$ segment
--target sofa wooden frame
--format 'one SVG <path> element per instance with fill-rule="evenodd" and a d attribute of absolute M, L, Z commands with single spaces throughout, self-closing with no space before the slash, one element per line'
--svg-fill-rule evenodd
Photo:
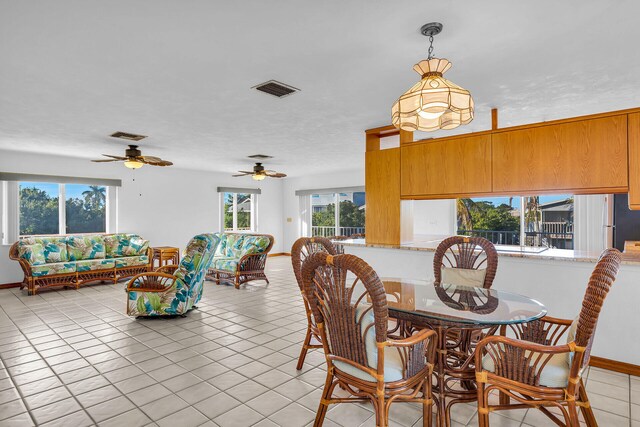
<path fill-rule="evenodd" d="M 9 251 L 9 258 L 18 261 L 22 269 L 24 276 L 20 289 L 27 288 L 28 295 L 35 295 L 38 290 L 54 287 L 62 287 L 66 288 L 71 287 L 77 289 L 86 284 L 92 282 L 100 282 L 111 281 L 115 284 L 121 279 L 134 276 L 141 273 L 147 272 L 152 270 L 152 248 L 149 247 L 146 254 L 149 260 L 147 264 L 135 266 L 117 267 L 92 271 L 86 271 L 70 273 L 54 274 L 38 277 L 33 277 L 30 263 L 18 256 L 18 241 L 12 244 Z M 71 235 L 57 235 L 51 237 L 65 237 Z M 112 234 L 104 234 L 94 233 L 103 236 L 108 236 Z"/>
<path fill-rule="evenodd" d="M 252 254 L 248 254 L 241 257 L 234 271 L 223 270 L 214 268 L 209 269 L 205 278 L 214 281 L 219 285 L 223 283 L 233 284 L 237 290 L 243 283 L 256 280 L 264 280 L 269 285 L 269 281 L 264 271 L 268 254 L 272 248 L 274 243 L 274 237 L 268 234 L 240 233 L 223 233 L 226 234 L 241 234 L 247 236 L 263 236 L 269 238 L 269 244 L 262 253 Z"/>

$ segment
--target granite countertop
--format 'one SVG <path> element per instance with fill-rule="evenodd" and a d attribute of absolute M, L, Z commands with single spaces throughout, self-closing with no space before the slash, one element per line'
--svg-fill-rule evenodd
<path fill-rule="evenodd" d="M 601 253 L 596 252 L 561 249 L 552 249 L 518 246 L 496 245 L 496 248 L 500 257 L 527 258 L 545 260 L 553 260 L 596 263 Z M 336 241 L 336 243 L 346 246 L 355 246 L 379 248 L 419 251 L 435 252 L 438 245 L 446 236 L 414 236 L 413 241 L 398 245 L 365 243 L 365 239 L 351 239 Z M 640 265 L 640 253 L 624 253 L 622 264 Z"/>

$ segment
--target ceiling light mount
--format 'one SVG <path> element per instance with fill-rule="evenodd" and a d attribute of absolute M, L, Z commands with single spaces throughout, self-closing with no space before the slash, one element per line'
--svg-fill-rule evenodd
<path fill-rule="evenodd" d="M 432 37 L 439 34 L 442 30 L 444 25 L 438 22 L 432 22 L 422 26 L 420 30 L 421 34 L 428 37 Z"/>

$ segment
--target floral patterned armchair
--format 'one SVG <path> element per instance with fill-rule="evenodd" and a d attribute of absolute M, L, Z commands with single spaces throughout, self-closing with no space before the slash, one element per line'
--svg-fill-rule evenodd
<path fill-rule="evenodd" d="M 128 300 L 127 307 L 127 314 L 131 316 L 142 316 L 183 315 L 193 308 L 201 299 L 205 275 L 212 262 L 215 251 L 220 240 L 218 236 L 213 234 L 200 234 L 191 239 L 184 252 L 183 258 L 179 266 L 166 266 L 159 268 L 154 272 L 142 273 L 132 278 L 127 285 Z"/>

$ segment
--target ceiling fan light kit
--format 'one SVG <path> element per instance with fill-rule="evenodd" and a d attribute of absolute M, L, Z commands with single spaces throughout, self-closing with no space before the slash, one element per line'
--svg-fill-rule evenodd
<path fill-rule="evenodd" d="M 92 160 L 92 162 L 104 163 L 105 162 L 117 162 L 122 161 L 125 167 L 132 169 L 139 169 L 145 164 L 153 166 L 171 166 L 173 163 L 154 156 L 143 156 L 137 145 L 129 145 L 125 152 L 125 156 L 118 156 L 102 154 L 108 159 L 102 159 Z"/>
<path fill-rule="evenodd" d="M 130 169 L 137 169 L 141 168 L 144 164 L 143 163 L 136 160 L 131 160 L 129 159 L 124 161 L 124 166 Z"/>
<path fill-rule="evenodd" d="M 396 128 L 407 131 L 434 131 L 440 129 L 452 129 L 472 121 L 474 114 L 474 103 L 469 91 L 444 78 L 443 74 L 453 66 L 447 59 L 436 58 L 432 56 L 433 48 L 433 37 L 442 31 L 442 23 L 428 23 L 421 28 L 421 33 L 429 38 L 430 43 L 428 58 L 415 65 L 413 69 L 422 76 L 422 80 L 413 86 L 398 99 L 392 108 L 392 123 Z"/>
<path fill-rule="evenodd" d="M 261 162 L 257 162 L 254 166 L 252 171 L 239 171 L 239 174 L 231 175 L 234 177 L 251 176 L 253 180 L 261 181 L 268 177 L 273 178 L 283 178 L 287 176 L 286 174 L 278 172 L 271 170 L 266 170 Z"/>

